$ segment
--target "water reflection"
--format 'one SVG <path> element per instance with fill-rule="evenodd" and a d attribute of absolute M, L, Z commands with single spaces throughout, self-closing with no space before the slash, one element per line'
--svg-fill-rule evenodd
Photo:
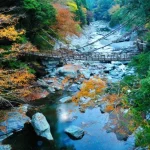
<path fill-rule="evenodd" d="M 106 114 L 101 114 L 99 108 L 91 108 L 87 109 L 85 113 L 80 113 L 78 107 L 71 103 L 69 104 L 58 104 L 57 102 L 60 98 L 57 94 L 57 97 L 51 97 L 45 100 L 41 100 L 41 104 L 46 103 L 46 105 L 39 111 L 41 112 L 45 115 L 51 127 L 51 131 L 53 136 L 55 140 L 51 142 L 47 141 L 43 138 L 37 136 L 33 130 L 33 128 L 29 125 L 26 126 L 25 130 L 13 135 L 3 142 L 6 144 L 11 144 L 13 148 L 13 150 L 110 150 L 108 149 L 115 150 L 132 150 L 133 148 L 134 139 L 131 136 L 126 142 L 124 141 L 118 141 L 115 134 L 113 133 L 106 133 L 104 127 L 108 120 L 109 116 L 106 112 Z M 75 125 L 80 127 L 84 129 L 86 133 L 84 137 L 80 140 L 75 141 L 71 139 L 64 133 L 64 129 L 71 125 Z M 35 102 L 37 106 L 37 102 L 40 106 L 40 101 Z M 56 103 L 52 103 L 52 100 L 55 100 Z"/>

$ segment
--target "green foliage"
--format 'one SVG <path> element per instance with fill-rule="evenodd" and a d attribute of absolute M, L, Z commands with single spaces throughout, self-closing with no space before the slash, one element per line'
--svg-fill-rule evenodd
<path fill-rule="evenodd" d="M 142 127 L 142 130 L 136 134 L 136 145 L 145 147 L 148 146 L 150 147 L 150 120 L 149 120 L 146 118 L 147 114 L 150 114 L 150 52 L 147 52 L 145 53 L 140 54 L 133 59 L 131 64 L 130 65 L 135 68 L 135 73 L 138 75 L 125 77 L 126 78 L 122 81 L 122 85 L 123 87 L 127 87 L 127 89 L 131 89 L 130 90 L 129 94 L 127 91 L 125 98 L 125 103 L 130 107 L 130 111 L 133 116 L 134 124 L 135 127 L 139 127 L 138 126 Z"/>
<path fill-rule="evenodd" d="M 136 136 L 136 146 L 138 146 L 147 147 L 147 143 L 150 143 L 150 127 L 149 126 L 145 126 L 143 127 L 142 125 L 143 129 L 143 130 L 139 132 Z"/>
<path fill-rule="evenodd" d="M 4 62 L 3 64 L 2 62 L 2 66 L 5 67 L 13 69 L 24 69 L 28 70 L 29 73 L 31 73 L 35 74 L 35 70 L 30 68 L 25 62 L 23 62 L 13 59 L 14 60 L 9 60 Z"/>
<path fill-rule="evenodd" d="M 110 22 L 109 26 L 110 24 L 110 27 L 113 27 L 121 23 L 122 19 L 121 14 L 121 9 L 118 10 L 112 14 Z"/>
<path fill-rule="evenodd" d="M 74 0 L 77 6 L 77 9 L 75 13 L 76 17 L 75 18 L 76 20 L 81 22 L 81 26 L 85 25 L 86 23 L 87 25 L 86 16 L 86 12 L 82 11 L 84 10 L 82 9 L 86 7 L 86 3 L 82 0 Z"/>
<path fill-rule="evenodd" d="M 23 0 L 23 6 L 25 10 L 26 11 L 27 11 L 28 16 L 32 17 L 32 21 L 33 20 L 35 21 L 33 22 L 32 23 L 33 28 L 35 26 L 38 28 L 52 25 L 53 23 L 54 25 L 55 19 L 55 14 L 56 14 L 55 10 L 52 5 L 51 5 L 49 1 L 45 0 Z M 38 25 L 40 26 L 37 26 Z"/>
<path fill-rule="evenodd" d="M 49 50 L 53 48 L 52 44 L 53 45 L 54 45 L 53 41 L 51 42 L 48 36 L 43 33 L 44 32 L 40 32 L 36 35 L 35 35 L 33 40 L 32 40 L 35 45 L 37 45 L 37 47 L 38 47 L 42 50 Z"/>
<path fill-rule="evenodd" d="M 94 12 L 94 16 L 96 20 L 103 20 L 101 19 L 106 20 L 110 20 L 110 17 L 109 12 L 108 12 L 111 7 L 113 3 L 113 0 L 97 0 L 95 6 Z"/>
<path fill-rule="evenodd" d="M 27 38 L 29 38 L 29 40 L 39 48 L 44 48 L 45 44 L 43 46 L 42 44 L 38 39 L 42 39 L 39 37 L 39 33 L 40 35 L 42 29 L 44 29 L 48 30 L 48 29 L 51 25 L 55 24 L 56 20 L 56 11 L 53 7 L 50 2 L 50 0 L 22 0 L 22 4 L 23 10 L 26 14 L 27 15 L 26 18 L 22 19 L 20 25 L 24 27 L 22 28 L 25 28 L 27 32 L 26 33 Z M 23 40 L 24 42 L 24 39 L 20 39 Z M 43 38 L 42 41 L 44 40 Z M 46 46 L 45 49 L 47 48 Z M 45 43 L 44 41 L 43 43 Z M 37 42 L 36 40 L 37 39 Z"/>
<path fill-rule="evenodd" d="M 23 3 L 25 9 L 28 10 L 40 10 L 40 5 L 37 0 L 24 0 Z"/>
<path fill-rule="evenodd" d="M 146 76 L 147 76 L 148 72 L 150 69 L 150 52 L 145 52 L 147 53 L 142 53 L 134 58 L 132 61 L 131 66 L 134 66 L 136 71 L 138 74 L 140 78 L 142 78 Z"/>
<path fill-rule="evenodd" d="M 26 36 L 25 35 L 21 35 L 19 39 L 15 42 L 20 43 L 22 44 L 27 43 L 28 40 Z"/>

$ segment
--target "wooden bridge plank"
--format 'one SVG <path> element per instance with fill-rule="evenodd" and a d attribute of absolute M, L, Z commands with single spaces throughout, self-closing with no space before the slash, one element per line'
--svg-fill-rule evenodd
<path fill-rule="evenodd" d="M 63 59 L 67 59 L 71 60 L 72 59 L 77 60 L 94 61 L 101 61 L 105 62 L 110 61 L 127 61 L 129 60 L 136 55 L 137 55 L 137 53 L 133 53 L 129 52 L 123 53 L 116 53 L 114 52 L 110 53 L 102 52 L 104 53 L 99 53 L 97 52 L 85 54 L 77 53 L 57 53 L 59 54 L 55 53 L 48 53 L 32 52 L 28 53 L 26 52 L 22 52 L 21 55 L 26 55 L 30 56 L 29 55 L 42 57 L 43 58 Z"/>

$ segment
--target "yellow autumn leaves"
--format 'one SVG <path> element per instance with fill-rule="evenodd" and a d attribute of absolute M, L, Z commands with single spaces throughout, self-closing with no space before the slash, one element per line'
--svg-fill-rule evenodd
<path fill-rule="evenodd" d="M 17 31 L 13 25 L 2 29 L 0 29 L 0 39 L 8 39 L 10 41 L 17 41 L 15 40 L 19 39 L 20 35 L 22 35 L 26 32 L 24 30 L 18 31 Z"/>
<path fill-rule="evenodd" d="M 20 96 L 22 97 L 26 96 L 30 94 L 30 90 L 29 86 L 33 81 L 34 83 L 35 76 L 27 71 L 26 69 L 20 70 L 6 70 L 0 69 L 0 93 L 2 93 L 8 90 L 9 88 L 10 93 L 20 97 Z"/>
<path fill-rule="evenodd" d="M 15 41 L 20 38 L 21 35 L 25 34 L 25 30 L 23 30 L 17 31 L 15 27 L 15 26 L 17 23 L 18 18 L 14 18 L 10 15 L 8 15 L 0 14 L 0 24 L 2 28 L 0 28 L 0 40 L 6 39 L 10 41 Z"/>
<path fill-rule="evenodd" d="M 106 83 L 100 79 L 101 78 L 94 76 L 96 77 L 92 78 L 89 80 L 84 81 L 84 83 L 83 83 L 81 88 L 79 92 L 74 96 L 72 100 L 75 102 L 78 102 L 79 101 L 81 97 L 90 97 L 91 99 L 95 99 L 95 97 L 101 93 L 104 89 L 106 87 Z"/>

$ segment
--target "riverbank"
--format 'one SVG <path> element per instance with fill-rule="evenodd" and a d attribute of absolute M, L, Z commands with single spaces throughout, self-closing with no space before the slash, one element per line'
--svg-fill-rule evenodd
<path fill-rule="evenodd" d="M 108 149 L 117 150 L 119 146 L 119 150 L 134 149 L 134 139 L 133 135 L 130 136 L 128 132 L 124 133 L 118 132 L 118 130 L 123 129 L 118 127 L 118 122 L 113 123 L 114 120 L 117 120 L 118 115 L 123 116 L 127 110 L 122 110 L 117 113 L 119 114 L 112 113 L 114 109 L 113 109 L 108 112 L 105 110 L 108 104 L 105 103 L 101 98 L 107 95 L 104 92 L 103 95 L 99 95 L 99 99 L 82 98 L 80 103 L 75 103 L 71 101 L 72 97 L 73 96 L 82 89 L 84 82 L 95 78 L 99 78 L 106 82 L 107 86 L 114 83 L 118 83 L 125 75 L 130 74 L 134 74 L 134 70 L 127 67 L 128 62 L 114 62 L 108 63 L 76 61 L 67 61 L 66 65 L 61 67 L 57 67 L 57 62 L 47 61 L 42 63 L 46 66 L 46 71 L 48 72 L 47 76 L 40 79 L 36 82 L 43 88 L 50 93 L 50 96 L 44 99 L 35 101 L 36 102 L 30 103 L 34 106 L 41 106 L 41 109 L 30 109 L 28 112 L 30 117 L 37 112 L 42 112 L 46 116 L 47 120 L 51 127 L 52 134 L 54 138 L 55 142 L 48 142 L 36 135 L 33 129 L 30 125 L 26 127 L 23 131 L 17 133 L 11 136 L 7 139 L 2 142 L 4 144 L 11 144 L 13 150 L 27 150 L 30 146 L 33 150 L 34 148 L 47 150 L 50 146 L 54 150 L 63 148 L 70 149 L 77 149 L 77 150 L 90 148 L 91 149 Z M 71 48 L 79 47 L 75 44 L 83 45 L 89 43 L 98 39 L 103 35 L 108 33 L 108 31 L 100 31 L 106 27 L 106 23 L 102 24 L 102 27 L 100 26 L 101 22 L 92 23 L 90 27 L 86 27 L 83 31 L 83 35 L 79 38 L 75 38 L 71 39 L 71 45 L 75 45 Z M 83 129 L 85 133 L 85 135 L 81 140 L 75 141 L 71 139 L 64 133 L 65 129 L 71 125 L 75 125 Z M 133 41 L 127 42 L 119 42 L 116 46 L 112 45 L 107 47 L 103 50 L 100 50 L 97 52 L 106 51 L 110 52 L 118 50 L 115 48 L 118 47 L 119 51 L 127 48 L 123 46 L 126 45 L 133 48 Z M 116 38 L 120 37 L 121 31 L 118 31 L 115 35 L 97 43 L 93 46 L 86 50 L 93 50 L 100 47 Z M 27 139 L 28 136 L 30 140 L 29 144 L 22 139 Z M 64 103 L 64 98 L 71 97 L 67 101 L 67 103 Z M 59 101 L 63 99 L 63 104 Z M 17 144 L 14 144 L 14 141 L 17 141 Z M 114 103 L 112 104 L 114 108 Z"/>

